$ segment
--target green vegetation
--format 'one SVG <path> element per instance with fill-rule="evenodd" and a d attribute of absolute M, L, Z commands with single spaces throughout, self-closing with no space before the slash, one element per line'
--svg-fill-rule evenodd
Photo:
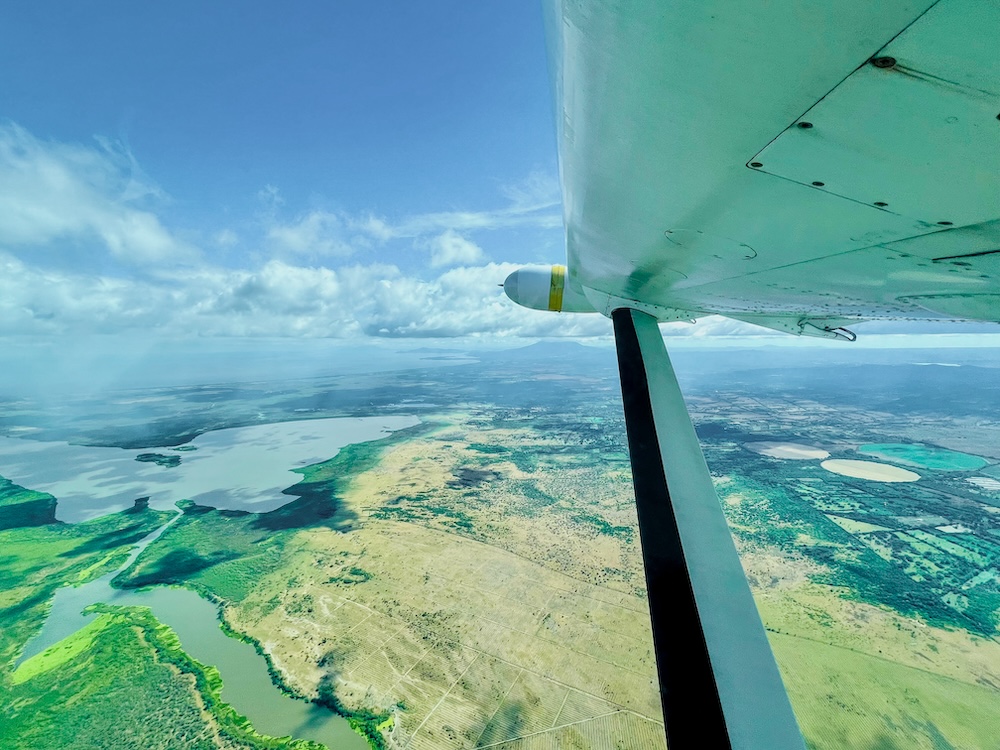
<path fill-rule="evenodd" d="M 538 457 L 533 451 L 521 448 L 511 450 L 510 459 L 519 470 L 526 473 L 534 473 L 538 467 Z"/>
<path fill-rule="evenodd" d="M 333 679 L 328 675 L 321 680 L 318 689 L 318 696 L 314 702 L 329 709 L 342 716 L 346 716 L 352 729 L 366 739 L 374 750 L 387 750 L 387 744 L 384 739 L 381 730 L 388 729 L 392 726 L 392 714 L 378 714 L 369 710 L 353 711 L 348 710 L 340 701 L 335 694 Z"/>
<path fill-rule="evenodd" d="M 756 459 L 749 451 L 715 451 L 708 445 L 709 462 L 713 470 L 734 478 L 727 491 L 735 491 L 743 497 L 741 504 L 725 507 L 734 534 L 745 542 L 800 553 L 823 565 L 829 571 L 814 578 L 815 582 L 842 588 L 843 596 L 891 608 L 904 615 L 922 617 L 928 624 L 962 629 L 990 638 L 997 630 L 1000 593 L 995 580 L 961 593 L 969 600 L 956 608 L 954 597 L 945 597 L 980 572 L 981 566 L 1000 558 L 1000 544 L 975 536 L 975 542 L 961 541 L 954 535 L 929 534 L 916 529 L 916 537 L 896 532 L 902 519 L 941 523 L 951 510 L 941 507 L 948 498 L 925 488 L 869 483 L 863 493 L 855 487 L 857 480 L 825 474 L 821 484 L 796 483 L 793 478 L 802 475 L 799 462 Z M 890 528 L 894 530 L 850 533 L 826 515 L 833 510 L 852 521 Z"/>
<path fill-rule="evenodd" d="M 167 521 L 171 513 L 152 510 L 138 502 L 135 508 L 77 524 L 51 523 L 0 529 L 0 681 L 7 679 L 14 662 L 26 643 L 41 627 L 47 614 L 49 603 L 56 589 L 62 586 L 83 584 L 117 568 L 126 560 L 132 546 Z M 26 490 L 3 479 L 4 504 L 0 509 L 0 517 L 5 517 L 10 508 L 18 508 L 49 496 Z"/>
<path fill-rule="evenodd" d="M 236 603 L 243 601 L 259 580 L 282 564 L 285 545 L 297 529 L 319 526 L 347 530 L 357 519 L 339 505 L 340 486 L 352 476 L 375 465 L 384 451 L 399 441 L 432 429 L 432 425 L 422 424 L 393 434 L 380 440 L 346 446 L 333 459 L 294 470 L 304 478 L 283 493 L 297 498 L 269 513 L 220 510 L 187 502 L 179 503 L 184 515 L 143 552 L 131 568 L 115 578 L 113 585 L 126 588 L 168 584 L 185 585 L 216 601 Z"/>
<path fill-rule="evenodd" d="M 108 623 L 107 618 L 102 616 L 93 620 L 78 631 L 54 645 L 45 651 L 35 655 L 20 664 L 15 670 L 11 677 L 12 683 L 18 685 L 40 675 L 63 666 L 91 647 L 96 637 Z"/>
<path fill-rule="evenodd" d="M 386 750 L 387 746 L 380 732 L 391 729 L 393 722 L 393 714 L 377 714 L 365 709 L 353 711 L 344 706 L 334 694 L 333 679 L 329 674 L 320 682 L 317 698 L 311 701 L 346 719 L 353 730 L 366 739 L 374 750 Z M 286 695 L 298 699 L 304 699 L 288 686 L 274 665 L 271 655 L 265 651 L 259 642 L 244 633 L 233 630 L 219 611 L 222 630 L 229 636 L 253 646 L 259 656 L 265 660 L 272 683 Z M 306 595 L 299 603 L 289 608 L 290 614 L 311 614 L 313 601 L 311 596 Z M 321 660 L 321 667 L 326 665 Z"/>
<path fill-rule="evenodd" d="M 503 446 L 491 444 L 477 443 L 470 443 L 468 447 L 470 449 L 481 453 L 493 455 L 500 455 L 510 453 L 509 449 Z"/>
<path fill-rule="evenodd" d="M 113 585 L 124 588 L 137 588 L 150 585 L 181 584 L 196 589 L 211 600 L 241 601 L 262 576 L 278 567 L 286 534 L 270 533 L 260 525 L 258 514 L 228 512 L 182 502 L 183 516 L 143 552 L 132 566 L 114 579 Z"/>
<path fill-rule="evenodd" d="M 4 686 L 5 699 L 0 710 L 0 743 L 5 748 L 33 750 L 44 748 L 130 748 L 135 747 L 166 748 L 183 746 L 201 750 L 217 747 L 211 738 L 190 683 L 176 675 L 168 665 L 161 663 L 140 634 L 120 617 L 105 614 L 45 654 L 34 656 L 15 673 L 14 683 Z"/>
<path fill-rule="evenodd" d="M 343 571 L 339 575 L 328 578 L 328 583 L 340 583 L 348 586 L 366 582 L 371 579 L 372 574 L 365 570 L 357 566 L 353 566 L 348 569 Z"/>
<path fill-rule="evenodd" d="M 371 415 L 374 403 L 402 410 L 405 397 L 462 405 L 443 433 L 378 465 L 385 449 L 440 427 L 426 423 L 379 441 L 349 446 L 329 461 L 305 467 L 286 507 L 262 515 L 183 503 L 182 516 L 115 583 L 127 587 L 174 583 L 195 589 L 227 611 L 226 633 L 255 645 L 279 689 L 313 693 L 318 667 L 331 666 L 314 702 L 342 715 L 376 748 L 397 718 L 394 737 L 402 746 L 418 725 L 425 743 L 462 736 L 456 717 L 471 727 L 516 705 L 540 727 L 543 706 L 573 705 L 487 657 L 472 619 L 487 615 L 511 632 L 486 642 L 513 665 L 529 653 L 528 669 L 585 690 L 607 678 L 612 705 L 642 705 L 645 681 L 609 662 L 626 642 L 641 669 L 641 632 L 631 611 L 612 617 L 606 589 L 598 609 L 563 593 L 564 576 L 575 577 L 584 593 L 612 581 L 616 602 L 625 582 L 640 579 L 628 486 L 628 465 L 617 390 L 567 380 L 534 382 L 520 364 L 499 376 L 490 368 L 449 372 L 446 390 L 428 374 L 391 374 L 377 393 L 360 377 L 347 397 L 344 383 L 255 391 L 253 396 L 203 394 L 227 412 L 224 426 L 288 417 L 293 407 Z M 787 603 L 770 636 L 811 749 L 992 747 L 999 732 L 992 644 L 968 633 L 994 637 L 1000 605 L 1000 528 L 980 507 L 990 493 L 965 487 L 969 467 L 941 463 L 974 456 L 918 445 L 879 457 L 889 461 L 937 461 L 918 483 L 897 487 L 827 474 L 815 462 L 766 459 L 740 447 L 747 438 L 801 440 L 806 429 L 838 458 L 858 457 L 838 445 L 890 451 L 917 433 L 887 425 L 885 411 L 868 420 L 839 401 L 826 422 L 793 402 L 811 391 L 750 402 L 757 380 L 699 397 L 692 406 L 728 517 L 768 601 Z M 122 562 L 131 544 L 167 517 L 144 507 L 72 527 L 54 522 L 55 498 L 0 483 L 0 747 L 234 747 L 306 747 L 260 736 L 219 699 L 217 674 L 185 656 L 169 631 L 143 611 L 106 608 L 78 633 L 13 669 L 14 658 L 38 626 L 56 586 L 93 579 Z M 151 427 L 136 416 L 135 445 L 150 445 L 149 429 L 168 429 L 176 442 L 208 429 L 201 411 L 177 420 L 169 415 Z M 561 606 L 538 639 L 520 639 L 524 613 Z M 354 476 L 375 469 L 352 489 L 350 508 L 411 525 L 364 524 L 341 502 Z M 342 703 L 378 702 L 399 700 L 395 714 L 348 711 Z M 183 445 L 139 458 L 169 467 L 195 446 Z M 975 451 L 978 437 L 948 435 L 945 421 L 933 440 Z M 534 703 L 517 703 L 522 684 L 539 696 Z M 297 533 L 303 529 L 354 530 L 352 534 Z M 466 645 L 480 650 L 474 664 L 462 661 Z M 610 702 L 579 716 L 605 716 Z M 1000 477 L 1000 468 L 986 466 L 981 473 Z M 554 582 L 559 596 L 540 596 Z M 601 659 L 582 673 L 588 656 Z"/>
<path fill-rule="evenodd" d="M 595 529 L 598 533 L 622 538 L 626 540 L 631 540 L 635 529 L 631 526 L 615 525 L 610 523 L 599 515 L 584 511 L 574 511 L 569 516 L 577 523 L 587 525 Z"/>
<path fill-rule="evenodd" d="M 0 746 L 7 748 L 82 747 L 219 747 L 246 748 L 306 748 L 318 745 L 260 737 L 219 698 L 219 675 L 189 659 L 166 628 L 157 624 L 151 615 L 109 609 L 79 632 L 13 670 L 15 657 L 44 621 L 52 594 L 61 585 L 86 582 L 122 566 L 132 546 L 171 517 L 171 513 L 150 510 L 142 499 L 131 510 L 76 524 L 51 523 L 0 530 L 0 689 L 10 706 L 0 708 Z M 344 450 L 335 460 L 301 470 L 304 480 L 288 491 L 299 498 L 271 515 L 221 511 L 188 502 L 181 504 L 183 516 L 140 556 L 140 564 L 115 580 L 133 586 L 169 583 L 187 584 L 218 601 L 240 601 L 262 576 L 280 564 L 284 543 L 301 526 L 344 523 L 337 513 L 336 483 L 343 480 L 352 462 L 370 467 L 393 439 L 388 438 L 379 445 L 351 446 L 368 450 Z M 1 513 L 40 501 L 54 506 L 55 499 L 3 482 Z M 342 711 L 367 737 L 385 717 L 376 722 Z M 268 660 L 273 682 L 289 692 Z M 348 574 L 359 581 L 363 571 L 357 568 Z M 78 737 L 78 744 L 67 743 L 66 737 Z M 206 725 L 205 711 L 214 716 Z"/>
<path fill-rule="evenodd" d="M 809 639 L 770 633 L 769 638 L 776 657 L 783 666 L 782 674 L 808 747 L 812 750 L 840 750 L 844 748 L 863 748 L 875 750 L 945 750 L 949 748 L 994 748 L 1000 733 L 997 691 L 987 686 L 963 682 L 848 649 L 828 645 Z"/>
<path fill-rule="evenodd" d="M 345 530 L 357 522 L 356 516 L 341 506 L 340 493 L 352 476 L 375 466 L 384 452 L 399 442 L 434 429 L 435 425 L 425 423 L 378 440 L 344 447 L 333 459 L 296 470 L 304 479 L 284 492 L 296 498 L 281 508 L 267 513 L 219 510 L 189 502 L 178 503 L 184 514 L 164 534 L 146 548 L 133 566 L 115 578 L 113 585 L 124 588 L 171 584 L 186 586 L 221 604 L 237 604 L 244 601 L 261 579 L 287 562 L 292 538 L 302 528 L 318 527 Z M 387 717 L 351 712 L 337 702 L 334 709 L 377 748 L 382 740 L 377 728 Z M 273 683 L 287 694 L 296 695 L 284 682 L 258 643 L 244 634 L 226 630 L 229 634 L 251 643 L 267 661 Z M 366 580 L 367 572 L 357 567 L 346 569 L 343 583 L 349 585 Z M 309 602 L 303 601 L 300 605 L 308 608 Z M 334 706 L 328 701 L 320 705 Z"/>
<path fill-rule="evenodd" d="M 546 493 L 539 489 L 536 482 L 531 480 L 527 480 L 517 483 L 517 488 L 524 497 L 533 501 L 533 505 L 542 506 L 548 506 L 555 505 L 558 501 L 558 499 Z"/>
<path fill-rule="evenodd" d="M 192 659 L 182 649 L 174 633 L 144 608 L 124 608 L 101 605 L 91 608 L 100 614 L 85 628 L 43 653 L 26 661 L 14 674 L 0 712 L 0 743 L 5 748 L 31 750 L 42 748 L 214 748 L 320 750 L 323 746 L 309 741 L 267 737 L 256 733 L 248 721 L 221 700 L 222 681 L 217 671 Z"/>
<path fill-rule="evenodd" d="M 411 427 L 399 430 L 382 439 L 349 445 L 341 449 L 338 454 L 329 460 L 294 470 L 305 477 L 300 483 L 286 490 L 284 494 L 301 496 L 306 485 L 347 480 L 350 476 L 359 474 L 374 467 L 387 449 L 412 438 L 427 434 L 442 426 L 432 421 L 425 421 Z M 329 489 L 336 489 L 335 485 Z"/>
<path fill-rule="evenodd" d="M 0 530 L 49 524 L 55 523 L 56 499 L 50 494 L 32 491 L 21 487 L 0 476 Z"/>
<path fill-rule="evenodd" d="M 407 495 L 398 496 L 385 505 L 370 512 L 371 518 L 407 522 L 418 522 L 430 525 L 440 525 L 449 530 L 463 532 L 472 535 L 475 529 L 472 516 L 459 508 L 448 505 L 428 494 L 418 493 L 411 496 Z"/>

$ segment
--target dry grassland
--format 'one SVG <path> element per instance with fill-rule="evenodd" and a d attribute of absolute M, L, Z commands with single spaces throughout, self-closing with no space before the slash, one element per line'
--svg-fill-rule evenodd
<path fill-rule="evenodd" d="M 299 532 L 290 564 L 261 581 L 252 597 L 226 614 L 236 627 L 259 639 L 291 686 L 313 696 L 322 680 L 334 679 L 338 696 L 349 708 L 365 707 L 395 716 L 385 738 L 393 748 L 664 748 L 663 733 L 629 477 L 620 463 L 586 460 L 533 431 L 479 428 L 474 414 L 453 415 L 434 432 L 395 446 L 374 468 L 351 479 L 344 503 L 359 519 L 349 534 L 314 528 Z M 1000 703 L 1000 643 L 961 631 L 930 627 L 890 610 L 851 600 L 845 590 L 811 582 L 824 569 L 806 558 L 762 545 L 741 549 L 743 562 L 804 733 L 812 748 L 935 748 L 936 736 L 961 747 L 989 747 L 989 738 L 1000 736 Z M 514 458 L 517 451 L 546 457 L 534 467 Z M 741 494 L 722 491 L 727 506 L 743 503 Z"/>
<path fill-rule="evenodd" d="M 318 528 L 300 532 L 291 565 L 265 579 L 247 601 L 226 613 L 233 625 L 258 639 L 294 688 L 313 696 L 321 680 L 335 678 L 337 694 L 346 705 L 395 713 L 395 721 L 387 740 L 399 748 L 534 747 L 665 747 L 647 609 L 642 589 L 641 559 L 634 524 L 628 477 L 608 477 L 609 470 L 556 457 L 532 471 L 521 470 L 499 449 L 537 448 L 538 438 L 528 430 L 479 432 L 467 423 L 453 423 L 428 436 L 407 441 L 386 454 L 377 467 L 355 478 L 344 500 L 361 521 L 347 534 Z M 469 447 L 487 442 L 498 450 L 495 456 Z M 534 484 L 533 499 L 522 494 L 526 481 Z M 569 507 L 588 511 L 574 518 Z"/>

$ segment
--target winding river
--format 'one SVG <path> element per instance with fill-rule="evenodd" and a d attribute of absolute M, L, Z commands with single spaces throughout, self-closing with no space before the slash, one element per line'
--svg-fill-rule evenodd
<path fill-rule="evenodd" d="M 141 551 L 178 518 L 180 514 L 141 541 L 122 567 L 80 587 L 66 586 L 56 591 L 50 613 L 42 629 L 26 646 L 20 661 L 39 653 L 80 629 L 93 616 L 81 613 L 84 608 L 95 603 L 114 605 L 149 607 L 157 619 L 175 631 L 185 651 L 195 659 L 219 669 L 223 682 L 222 698 L 239 713 L 247 717 L 258 732 L 275 737 L 289 736 L 321 742 L 333 750 L 369 750 L 368 742 L 353 731 L 346 720 L 319 706 L 291 698 L 272 684 L 265 659 L 251 645 L 227 636 L 220 627 L 216 606 L 189 589 L 158 587 L 140 591 L 119 590 L 111 587 L 111 580 L 135 561 Z"/>

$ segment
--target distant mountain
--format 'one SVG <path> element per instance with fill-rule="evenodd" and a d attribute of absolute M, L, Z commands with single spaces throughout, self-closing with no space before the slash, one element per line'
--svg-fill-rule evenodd
<path fill-rule="evenodd" d="M 599 366 L 616 366 L 616 357 L 614 348 L 588 346 L 572 341 L 548 340 L 517 348 L 476 352 L 472 355 L 484 363 L 500 362 L 507 363 L 543 363 L 555 370 L 565 370 L 560 365 L 565 365 L 576 374 L 584 374 L 588 368 Z"/>
<path fill-rule="evenodd" d="M 468 353 L 466 350 L 457 348 L 437 347 L 417 347 L 419 348 L 396 350 L 402 354 L 433 354 L 460 355 L 464 356 Z"/>

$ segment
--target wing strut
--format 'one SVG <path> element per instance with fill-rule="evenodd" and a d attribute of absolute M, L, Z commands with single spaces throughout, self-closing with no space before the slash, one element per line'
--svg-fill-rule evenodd
<path fill-rule="evenodd" d="M 612 312 L 616 340 L 652 626 L 668 744 L 671 749 L 712 748 L 747 750 L 804 750 L 804 745 L 694 430 L 655 319 L 643 312 L 623 308 Z"/>

